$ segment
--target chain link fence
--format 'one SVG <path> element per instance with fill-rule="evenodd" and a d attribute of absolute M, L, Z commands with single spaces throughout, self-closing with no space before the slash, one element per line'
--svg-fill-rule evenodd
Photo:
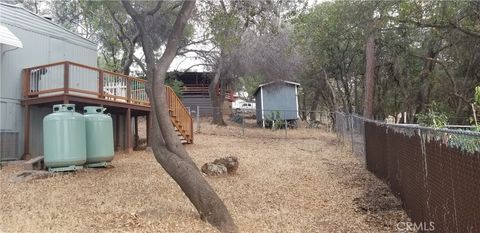
<path fill-rule="evenodd" d="M 234 127 L 229 127 L 231 133 L 240 136 L 250 137 L 255 135 L 259 129 L 269 130 L 272 137 L 279 138 L 284 138 L 288 139 L 291 133 L 299 133 L 298 129 L 307 130 L 317 130 L 321 129 L 329 132 L 333 131 L 333 115 L 326 111 L 294 110 L 263 109 L 261 112 L 254 109 L 241 109 L 221 108 L 224 121 L 229 125 Z M 206 127 L 212 127 L 213 115 L 215 108 L 196 106 L 198 107 L 189 109 L 194 120 L 194 129 L 195 133 L 207 132 Z"/>
<path fill-rule="evenodd" d="M 337 135 L 347 143 L 352 145 L 354 154 L 359 154 L 362 150 L 365 156 L 367 169 L 386 182 L 394 193 L 402 200 L 404 208 L 415 224 L 427 226 L 435 232 L 479 232 L 480 225 L 480 132 L 472 131 L 470 127 L 462 127 L 455 126 L 456 130 L 448 129 L 436 129 L 414 125 L 390 124 L 382 122 L 368 120 L 354 114 L 347 114 L 335 112 L 335 128 Z M 461 128 L 465 130 L 457 130 Z"/>
<path fill-rule="evenodd" d="M 364 119 L 356 114 L 347 114 L 340 112 L 334 112 L 335 120 L 335 124 L 334 128 L 338 138 L 343 141 L 351 147 L 353 154 L 358 156 L 364 159 L 365 155 L 365 142 Z"/>

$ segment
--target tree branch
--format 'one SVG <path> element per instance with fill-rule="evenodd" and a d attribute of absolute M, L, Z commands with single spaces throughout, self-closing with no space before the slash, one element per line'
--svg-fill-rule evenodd
<path fill-rule="evenodd" d="M 163 54 L 158 63 L 157 68 L 160 70 L 167 70 L 169 65 L 170 65 L 176 55 L 177 50 L 179 41 L 182 36 L 185 27 L 187 23 L 189 17 L 195 6 L 195 1 L 185 1 L 183 4 L 181 9 L 176 19 L 173 27 L 173 31 L 171 32 L 167 41 L 165 50 Z"/>
<path fill-rule="evenodd" d="M 156 6 L 154 6 L 156 7 L 146 13 L 146 15 L 148 15 L 153 16 L 162 6 L 163 1 L 158 1 Z"/>
<path fill-rule="evenodd" d="M 480 38 L 480 32 L 471 31 L 464 28 L 459 25 L 452 22 L 450 22 L 447 24 L 428 23 L 424 22 L 416 21 L 408 19 L 396 19 L 398 22 L 403 23 L 407 23 L 415 25 L 419 27 L 433 28 L 452 29 L 456 29 L 461 32 L 465 34 L 473 37 Z"/>

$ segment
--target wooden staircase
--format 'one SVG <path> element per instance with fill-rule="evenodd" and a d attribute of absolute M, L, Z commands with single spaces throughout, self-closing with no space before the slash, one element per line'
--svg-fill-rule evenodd
<path fill-rule="evenodd" d="M 183 104 L 180 99 L 175 93 L 171 87 L 165 85 L 166 91 L 167 103 L 168 103 L 170 118 L 173 124 L 178 135 L 183 143 L 189 143 L 187 144 L 193 143 L 193 120 L 187 108 Z"/>

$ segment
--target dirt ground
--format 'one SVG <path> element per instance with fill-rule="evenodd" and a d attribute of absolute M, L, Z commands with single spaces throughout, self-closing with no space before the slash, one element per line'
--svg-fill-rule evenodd
<path fill-rule="evenodd" d="M 398 222 L 408 220 L 397 199 L 390 194 L 388 188 L 365 169 L 362 160 L 353 156 L 336 138 L 334 134 L 322 130 L 301 128 L 289 131 L 287 140 L 282 131 L 247 128 L 246 137 L 241 137 L 241 129 L 232 123 L 227 127 L 218 127 L 202 124 L 201 133 L 195 135 L 194 144 L 186 146 L 198 166 L 222 156 L 232 155 L 239 157 L 240 165 L 237 175 L 221 178 L 206 178 L 224 201 L 242 232 L 393 232 Z M 0 171 L 0 232 L 215 232 L 214 228 L 200 220 L 193 206 L 175 183 L 165 172 L 148 151 L 137 151 L 129 155 L 117 154 L 113 162 L 113 169 L 86 169 L 82 171 L 57 174 L 49 178 L 17 183 L 9 182 L 9 178 L 18 170 L 18 166 L 3 167 Z"/>

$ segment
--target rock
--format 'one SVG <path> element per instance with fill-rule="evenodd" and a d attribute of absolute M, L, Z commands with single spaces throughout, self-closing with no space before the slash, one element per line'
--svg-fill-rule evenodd
<path fill-rule="evenodd" d="M 229 175 L 234 175 L 238 169 L 239 165 L 238 158 L 234 156 L 228 156 L 223 158 L 217 159 L 212 163 L 221 165 L 220 164 L 226 167 Z"/>
<path fill-rule="evenodd" d="M 148 148 L 147 144 L 147 140 L 144 138 L 138 138 L 137 141 L 135 148 L 134 146 L 134 151 L 138 151 L 145 150 Z"/>
<path fill-rule="evenodd" d="M 201 171 L 207 175 L 210 176 L 225 176 L 228 174 L 227 167 L 221 164 L 210 163 L 206 163 L 201 167 Z"/>
<path fill-rule="evenodd" d="M 47 171 L 35 170 L 29 170 L 25 171 L 21 171 L 16 173 L 10 177 L 9 182 L 14 182 L 12 183 L 19 182 L 23 182 L 38 179 L 44 179 L 50 177 L 54 175 L 53 173 Z"/>

